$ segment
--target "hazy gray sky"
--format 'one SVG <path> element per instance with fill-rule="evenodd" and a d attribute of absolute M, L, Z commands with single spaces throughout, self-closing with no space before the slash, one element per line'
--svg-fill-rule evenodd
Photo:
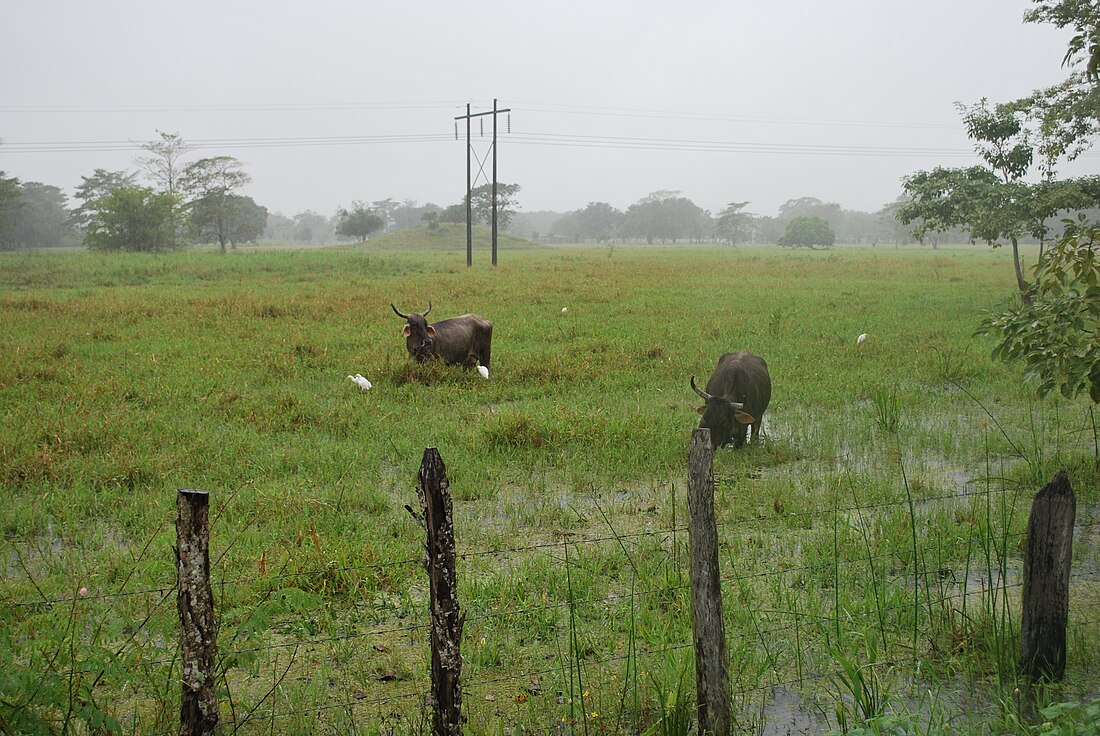
<path fill-rule="evenodd" d="M 464 127 L 456 141 L 454 116 L 491 109 L 493 99 L 513 112 L 499 120 L 498 179 L 521 185 L 520 209 L 565 211 L 603 200 L 622 210 L 654 190 L 677 190 L 703 207 L 718 212 L 727 202 L 749 200 L 752 213 L 771 214 L 787 199 L 810 195 L 852 209 L 874 211 L 900 194 L 900 178 L 920 168 L 968 165 L 975 160 L 953 102 L 1008 101 L 1066 77 L 1060 65 L 1069 33 L 1021 21 L 1028 0 L 714 0 L 418 2 L 414 0 L 281 2 L 274 0 L 111 1 L 0 0 L 0 170 L 71 191 L 94 168 L 134 170 L 139 144 L 166 130 L 202 146 L 189 156 L 235 155 L 254 179 L 247 191 L 258 203 L 289 215 L 307 209 L 330 215 L 337 207 L 389 197 L 446 205 L 460 201 L 465 191 Z M 491 117 L 485 119 L 485 139 L 474 122 L 475 156 L 487 156 Z M 1064 171 L 1078 174 L 1098 169 L 1094 152 Z"/>

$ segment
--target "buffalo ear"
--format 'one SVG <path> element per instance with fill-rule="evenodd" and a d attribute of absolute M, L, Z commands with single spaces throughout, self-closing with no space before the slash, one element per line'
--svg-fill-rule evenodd
<path fill-rule="evenodd" d="M 411 334 L 411 330 L 410 326 L 407 324 L 403 327 L 402 334 L 403 337 L 407 337 Z"/>
<path fill-rule="evenodd" d="M 434 339 L 436 336 L 436 329 L 431 325 L 426 326 L 426 334 L 430 337 Z"/>
<path fill-rule="evenodd" d="M 744 412 L 739 410 L 735 410 L 735 416 L 736 420 L 742 424 L 753 424 L 756 420 L 750 415 Z"/>
<path fill-rule="evenodd" d="M 706 408 L 705 406 L 701 406 L 703 407 L 698 407 L 696 410 L 698 414 L 703 415 L 705 414 Z"/>

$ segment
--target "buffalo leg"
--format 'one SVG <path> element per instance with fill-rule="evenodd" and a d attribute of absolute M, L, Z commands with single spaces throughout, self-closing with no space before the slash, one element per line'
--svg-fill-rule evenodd
<path fill-rule="evenodd" d="M 490 368 L 491 349 L 492 327 L 491 324 L 486 334 L 486 338 L 480 348 L 480 354 L 479 356 L 481 365 L 488 369 Z"/>

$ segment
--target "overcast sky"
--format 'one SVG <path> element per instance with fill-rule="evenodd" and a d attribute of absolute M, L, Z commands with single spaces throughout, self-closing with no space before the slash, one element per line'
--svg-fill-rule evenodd
<path fill-rule="evenodd" d="M 1069 33 L 1021 21 L 1028 0 L 691 0 L 418 2 L 414 0 L 281 2 L 274 0 L 111 1 L 0 0 L 0 168 L 10 176 L 59 186 L 68 193 L 96 168 L 135 170 L 140 143 L 166 130 L 200 146 L 188 159 L 227 154 L 241 160 L 253 180 L 246 192 L 260 204 L 288 215 L 310 209 L 330 216 L 337 207 L 387 198 L 445 205 L 459 202 L 465 191 L 465 127 L 455 140 L 455 115 L 491 110 L 494 98 L 512 113 L 498 117 L 498 179 L 521 185 L 520 209 L 567 211 L 601 200 L 622 210 L 655 190 L 674 190 L 715 213 L 732 201 L 749 201 L 748 211 L 772 216 L 786 200 L 808 196 L 871 212 L 897 197 L 902 176 L 938 165 L 959 166 L 975 162 L 954 102 L 1008 101 L 1066 77 L 1060 65 Z M 474 121 L 474 156 L 486 159 L 481 184 L 489 180 L 492 116 Z M 1100 154 L 1091 153 L 1063 173 L 1097 170 Z"/>

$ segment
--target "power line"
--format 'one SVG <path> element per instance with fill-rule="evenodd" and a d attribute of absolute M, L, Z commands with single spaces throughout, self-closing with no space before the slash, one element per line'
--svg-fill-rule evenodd
<path fill-rule="evenodd" d="M 783 143 L 767 143 L 739 141 L 645 138 L 559 134 L 554 133 L 512 133 L 512 138 L 517 145 L 598 148 L 626 150 L 677 151 L 692 152 L 890 156 L 974 156 L 972 151 L 964 149 Z M 197 149 L 226 148 L 281 148 L 327 146 L 352 146 L 442 142 L 452 140 L 452 135 L 427 133 L 403 135 L 201 139 L 188 142 Z M 142 150 L 144 142 L 136 141 L 35 141 L 31 142 L 6 142 L 0 146 L 0 153 L 71 153 Z"/>
<path fill-rule="evenodd" d="M 0 106 L 0 113 L 60 113 L 67 114 L 137 112 L 222 112 L 325 111 L 358 110 L 387 111 L 436 109 L 455 109 L 458 103 L 441 102 L 379 103 L 347 102 L 328 102 L 324 103 L 278 103 L 167 105 L 122 105 L 118 106 L 82 105 L 45 105 L 41 106 L 27 105 Z"/>
<path fill-rule="evenodd" d="M 766 116 L 751 116 L 716 113 L 620 108 L 607 108 L 595 106 L 582 106 L 560 105 L 532 102 L 534 103 L 517 103 L 525 106 L 525 111 L 558 114 L 640 119 L 683 120 L 769 124 L 858 127 L 906 128 L 925 129 L 960 130 L 961 124 L 871 121 L 825 119 L 819 118 L 797 118 Z"/>
<path fill-rule="evenodd" d="M 512 133 L 516 144 L 565 146 L 595 148 L 609 148 L 627 150 L 658 150 L 739 153 L 896 156 L 975 156 L 974 151 L 966 149 L 921 148 L 915 147 L 810 144 L 678 139 L 634 138 L 537 133 Z"/>
<path fill-rule="evenodd" d="M 336 136 L 208 139 L 189 140 L 188 144 L 197 149 L 224 148 L 280 148 L 322 146 L 364 145 L 383 145 L 413 143 L 428 143 L 450 141 L 450 135 L 429 133 L 427 134 L 360 136 Z M 147 141 L 117 141 L 60 141 L 4 142 L 0 147 L 0 153 L 72 153 L 114 151 L 140 151 Z"/>
<path fill-rule="evenodd" d="M 380 102 L 330 101 L 315 103 L 245 103 L 211 104 L 123 105 L 114 106 L 96 105 L 14 105 L 0 106 L 0 113 L 15 114 L 80 114 L 166 112 L 249 112 L 392 111 L 450 109 L 461 108 L 465 103 L 441 101 L 427 101 L 394 103 Z M 762 115 L 741 115 L 700 111 L 668 110 L 641 108 L 621 108 L 536 102 L 520 102 L 526 112 L 540 112 L 548 114 L 637 119 L 680 120 L 765 124 L 858 127 L 961 130 L 961 124 L 832 119 L 824 118 L 804 118 Z"/>
<path fill-rule="evenodd" d="M 681 138 L 639 137 L 509 131 L 514 145 L 742 154 L 886 157 L 926 157 L 973 158 L 973 149 L 897 145 L 819 144 L 796 142 L 773 143 L 744 140 L 717 140 Z M 959 130 L 961 125 L 931 123 L 736 115 L 695 110 L 671 110 L 605 107 L 532 102 L 525 102 L 523 110 L 535 113 L 597 117 L 617 119 L 683 120 L 701 122 L 740 123 L 865 129 L 870 128 Z M 467 105 L 440 101 L 396 103 L 350 102 L 166 105 L 78 106 L 0 106 L 0 113 L 45 113 L 49 114 L 163 112 L 231 112 L 392 111 L 453 109 Z M 451 138 L 446 133 L 429 133 L 409 134 L 244 138 L 214 138 L 188 141 L 198 149 L 318 147 L 440 143 Z M 74 153 L 142 150 L 143 141 L 58 141 L 0 142 L 0 153 Z M 1100 154 L 1087 152 L 1083 157 L 1092 158 Z M 491 114 L 482 111 L 475 116 Z"/>
<path fill-rule="evenodd" d="M 976 155 L 971 149 L 906 146 L 889 146 L 754 142 L 672 138 L 647 138 L 530 132 L 526 133 L 513 132 L 510 137 L 514 145 L 527 146 L 572 147 L 621 150 L 724 153 L 735 154 L 891 157 L 927 157 L 970 158 Z M 453 135 L 445 133 L 422 133 L 364 136 L 333 136 L 246 138 L 214 138 L 189 141 L 196 149 L 235 149 L 397 145 L 451 142 Z M 0 144 L 0 153 L 23 154 L 141 151 L 145 141 L 106 141 L 7 141 Z M 1100 157 L 1100 152 L 1089 152 L 1081 157 L 1088 158 Z"/>

